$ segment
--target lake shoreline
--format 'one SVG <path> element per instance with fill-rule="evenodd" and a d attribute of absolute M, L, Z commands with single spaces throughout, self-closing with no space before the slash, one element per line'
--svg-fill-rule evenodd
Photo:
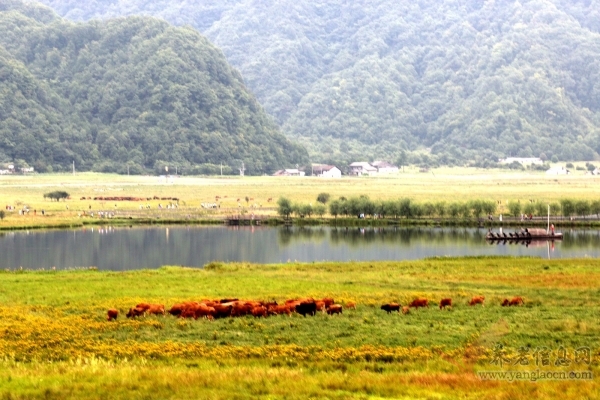
<path fill-rule="evenodd" d="M 112 225 L 117 226 L 178 225 L 208 226 L 213 225 L 251 226 L 309 226 L 348 227 L 390 226 L 409 227 L 454 227 L 487 228 L 491 229 L 508 228 L 547 227 L 547 220 L 539 218 L 531 221 L 521 221 L 517 218 L 506 218 L 501 222 L 497 220 L 449 219 L 397 219 L 383 218 L 379 219 L 367 218 L 296 218 L 286 219 L 272 216 L 268 216 L 254 220 L 246 218 L 238 224 L 228 224 L 227 216 L 222 216 L 211 218 L 190 218 L 177 218 L 149 217 L 145 218 L 123 217 L 90 219 L 74 218 L 48 223 L 27 223 L 21 224 L 15 223 L 0 225 L 0 232 L 9 231 L 55 229 L 70 229 L 79 227 Z M 549 222 L 557 228 L 600 228 L 600 219 L 584 219 L 568 220 L 561 217 L 551 218 Z"/>

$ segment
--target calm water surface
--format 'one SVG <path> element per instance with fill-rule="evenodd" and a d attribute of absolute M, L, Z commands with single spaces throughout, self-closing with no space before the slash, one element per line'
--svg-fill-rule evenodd
<path fill-rule="evenodd" d="M 489 244 L 485 240 L 486 229 L 464 228 L 347 228 L 313 227 L 309 228 L 227 227 L 161 227 L 125 228 L 99 227 L 74 230 L 40 231 L 24 231 L 0 233 L 0 268 L 59 269 L 94 266 L 106 270 L 124 270 L 159 267 L 163 265 L 179 265 L 200 267 L 211 261 L 246 261 L 260 263 L 276 263 L 290 261 L 308 262 L 326 260 L 337 261 L 360 260 L 405 260 L 436 256 L 503 255 L 541 257 L 545 258 L 600 257 L 600 230 L 566 230 L 564 240 L 553 243 L 544 241 L 527 246 L 520 244 Z"/>

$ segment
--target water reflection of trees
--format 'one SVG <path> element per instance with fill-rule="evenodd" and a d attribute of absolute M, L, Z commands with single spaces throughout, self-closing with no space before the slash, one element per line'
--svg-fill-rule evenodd
<path fill-rule="evenodd" d="M 398 244 L 408 246 L 417 242 L 436 244 L 450 244 L 459 242 L 463 245 L 476 242 L 479 246 L 485 238 L 485 231 L 471 228 L 424 228 L 374 227 L 362 228 L 352 227 L 330 228 L 307 228 L 287 227 L 279 230 L 279 245 L 286 246 L 301 241 L 312 241 L 328 239 L 332 245 L 344 244 L 353 246 L 376 243 Z"/>
<path fill-rule="evenodd" d="M 303 227 L 284 227 L 279 229 L 278 235 L 279 239 L 279 244 L 283 246 L 289 245 L 293 242 L 308 242 L 322 240 L 326 238 L 327 234 L 326 228 L 322 227 L 317 228 Z"/>
<path fill-rule="evenodd" d="M 600 230 L 572 230 L 565 232 L 563 232 L 564 236 L 561 246 L 566 249 L 581 247 L 600 246 Z"/>

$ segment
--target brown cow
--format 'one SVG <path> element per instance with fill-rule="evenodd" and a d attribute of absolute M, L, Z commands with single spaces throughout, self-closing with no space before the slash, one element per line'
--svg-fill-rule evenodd
<path fill-rule="evenodd" d="M 507 305 L 511 306 L 515 306 L 522 305 L 524 304 L 523 298 L 519 296 L 517 296 L 510 300 L 509 304 Z"/>
<path fill-rule="evenodd" d="M 289 304 L 285 304 L 287 305 L 282 305 L 272 306 L 269 311 L 277 315 L 284 314 L 291 316 L 291 314 L 295 309 L 295 305 L 293 306 Z"/>
<path fill-rule="evenodd" d="M 214 308 L 214 312 L 213 317 L 216 318 L 221 318 L 230 316 L 233 307 L 232 305 L 214 304 L 212 307 Z"/>
<path fill-rule="evenodd" d="M 336 314 L 342 314 L 343 312 L 342 305 L 338 304 L 331 304 L 327 309 L 327 314 L 331 315 Z"/>
<path fill-rule="evenodd" d="M 165 315 L 165 309 L 164 305 L 156 304 L 151 304 L 149 308 L 146 310 L 148 314 L 155 315 Z"/>
<path fill-rule="evenodd" d="M 509 300 L 505 298 L 501 304 L 501 306 L 506 307 L 504 306 L 508 306 L 510 302 L 509 301 Z"/>
<path fill-rule="evenodd" d="M 420 307 L 429 307 L 428 302 L 428 300 L 424 298 L 420 298 L 412 301 L 409 305 L 409 307 L 419 308 Z"/>
<path fill-rule="evenodd" d="M 109 309 L 107 313 L 107 321 L 116 320 L 118 316 L 118 310 L 114 309 Z"/>
<path fill-rule="evenodd" d="M 356 309 L 356 303 L 354 302 L 347 302 L 345 307 L 347 308 L 345 309 Z"/>
<path fill-rule="evenodd" d="M 324 306 L 328 307 L 334 304 L 335 302 L 333 298 L 324 298 L 321 301 L 326 305 Z"/>
<path fill-rule="evenodd" d="M 186 302 L 182 303 L 174 304 L 168 312 L 172 315 L 175 316 L 180 316 L 183 311 L 188 307 L 197 305 L 199 303 L 193 302 Z"/>
<path fill-rule="evenodd" d="M 140 308 L 130 308 L 127 314 L 126 315 L 127 318 L 132 318 L 142 316 L 145 314 L 145 310 Z"/>
<path fill-rule="evenodd" d="M 485 298 L 484 296 L 473 296 L 469 303 L 470 306 L 473 306 L 477 304 L 481 304 L 483 307 Z"/>
<path fill-rule="evenodd" d="M 399 312 L 400 310 L 400 304 L 396 303 L 388 303 L 381 306 L 381 309 L 387 311 L 388 314 L 392 312 L 392 311 L 396 311 Z"/>
<path fill-rule="evenodd" d="M 195 319 L 202 318 L 206 318 L 211 320 L 213 319 L 213 315 L 215 311 L 213 307 L 210 307 L 202 303 L 199 304 L 194 307 L 194 317 Z"/>
<path fill-rule="evenodd" d="M 445 298 L 440 301 L 439 308 L 441 309 L 445 307 L 452 307 L 452 302 L 451 298 Z"/>
<path fill-rule="evenodd" d="M 324 303 L 326 302 L 320 301 L 316 301 L 315 304 L 316 302 L 317 311 L 320 311 L 325 312 L 326 308 L 328 308 L 328 306 Z"/>
<path fill-rule="evenodd" d="M 156 315 L 160 314 L 164 315 L 165 313 L 165 309 L 164 305 L 147 303 L 140 303 L 135 306 L 135 309 L 142 310 L 144 314 L 146 313 Z"/>
<path fill-rule="evenodd" d="M 402 314 L 404 314 L 405 315 L 410 313 L 410 308 L 409 306 L 406 306 L 402 307 Z"/>
<path fill-rule="evenodd" d="M 253 308 L 252 308 L 251 312 L 254 317 L 267 317 L 267 308 L 263 306 L 258 306 Z"/>

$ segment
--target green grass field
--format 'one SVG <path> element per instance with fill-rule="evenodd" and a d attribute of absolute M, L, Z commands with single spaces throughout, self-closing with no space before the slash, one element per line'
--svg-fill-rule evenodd
<path fill-rule="evenodd" d="M 0 176 L 0 200 L 1 210 L 6 205 L 13 205 L 17 210 L 26 206 L 37 213 L 19 217 L 18 212 L 8 212 L 5 219 L 0 221 L 0 227 L 28 227 L 77 225 L 94 220 L 89 217 L 77 217 L 84 211 L 88 212 L 109 211 L 136 219 L 160 218 L 173 220 L 206 219 L 237 213 L 242 210 L 262 215 L 276 215 L 276 202 L 279 197 L 287 197 L 294 202 L 315 204 L 317 195 L 322 192 L 330 193 L 332 199 L 366 194 L 373 200 L 409 198 L 417 202 L 485 200 L 500 201 L 498 213 L 506 214 L 508 201 L 526 202 L 531 199 L 547 202 L 556 202 L 566 198 L 592 200 L 600 199 L 600 176 L 584 175 L 583 171 L 574 171 L 571 175 L 549 176 L 542 172 L 531 172 L 445 167 L 421 173 L 414 167 L 396 175 L 384 177 L 345 177 L 341 179 L 325 179 L 306 177 L 175 177 L 172 183 L 158 177 L 113 175 L 92 173 L 15 176 Z M 158 209 L 158 204 L 167 205 L 168 201 L 154 200 L 139 202 L 122 202 L 86 200 L 97 196 L 178 197 L 181 201 L 177 210 Z M 44 199 L 43 194 L 57 190 L 67 191 L 71 196 L 70 200 L 57 202 Z M 220 210 L 206 210 L 200 207 L 201 203 L 215 202 L 215 196 L 220 196 Z M 139 208 L 150 204 L 151 209 Z M 41 216 L 41 210 L 45 211 L 45 216 Z"/>
<path fill-rule="evenodd" d="M 487 398 L 491 399 L 532 398 L 597 398 L 599 379 L 531 382 L 482 381 L 476 373 L 482 371 L 535 370 L 533 350 L 548 347 L 553 363 L 561 346 L 572 356 L 570 368 L 552 365 L 541 369 L 588 371 L 597 376 L 600 336 L 599 292 L 600 261 L 594 259 L 550 260 L 527 258 L 483 258 L 446 258 L 399 262 L 325 263 L 266 265 L 212 263 L 209 269 L 191 269 L 176 267 L 131 272 L 69 271 L 7 271 L 0 273 L 0 398 L 128 398 L 300 399 L 307 398 Z M 345 310 L 343 315 L 289 316 L 227 318 L 213 321 L 154 317 L 129 320 L 122 317 L 128 308 L 142 301 L 171 305 L 178 301 L 228 297 L 280 301 L 296 297 L 334 297 L 338 303 L 358 302 L 357 310 Z M 382 303 L 396 301 L 406 304 L 416 297 L 425 297 L 436 303 L 443 297 L 452 297 L 454 306 L 451 310 L 427 309 L 411 310 L 411 314 L 387 314 L 379 308 Z M 513 363 L 522 348 L 528 348 L 528 366 L 495 365 L 497 345 L 501 344 Z M 591 348 L 592 364 L 575 363 L 573 351 L 583 347 Z M 500 307 L 501 300 L 519 295 L 526 299 L 523 307 Z M 113 306 L 122 312 L 117 322 L 106 322 L 105 311 Z M 485 295 L 485 306 L 467 306 L 468 300 L 475 295 Z"/>

